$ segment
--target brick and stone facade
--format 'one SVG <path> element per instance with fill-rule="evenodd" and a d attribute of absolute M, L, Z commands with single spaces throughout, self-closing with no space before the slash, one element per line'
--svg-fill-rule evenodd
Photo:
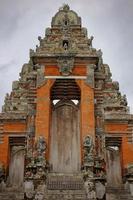
<path fill-rule="evenodd" d="M 54 199 L 84 199 L 105 199 L 109 200 L 126 199 L 133 199 L 133 115 L 130 114 L 127 104 L 126 96 L 121 94 L 119 90 L 119 83 L 112 80 L 109 66 L 103 62 L 102 51 L 94 48 L 92 44 L 93 36 L 88 37 L 87 29 L 82 27 L 81 18 L 65 4 L 56 14 L 52 19 L 51 27 L 46 29 L 44 38 L 38 37 L 40 44 L 35 50 L 30 49 L 30 57 L 29 62 L 23 65 L 20 73 L 20 77 L 18 81 L 14 81 L 12 85 L 12 92 L 6 95 L 4 104 L 0 118 L 0 175 L 1 189 L 0 198 L 3 199 Z"/>

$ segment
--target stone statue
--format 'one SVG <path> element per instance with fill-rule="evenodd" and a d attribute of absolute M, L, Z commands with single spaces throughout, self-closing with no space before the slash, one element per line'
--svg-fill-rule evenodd
<path fill-rule="evenodd" d="M 63 46 L 64 48 L 64 50 L 68 50 L 68 45 L 66 41 Z"/>
<path fill-rule="evenodd" d="M 127 106 L 127 100 L 126 95 L 123 95 L 121 98 L 121 105 Z"/>
<path fill-rule="evenodd" d="M 98 68 L 100 68 L 103 63 L 102 54 L 103 54 L 100 48 L 97 52 L 97 54 L 99 58 L 98 64 Z"/>
<path fill-rule="evenodd" d="M 34 189 L 34 185 L 32 180 L 28 181 L 25 181 L 24 184 L 24 188 L 25 196 L 29 199 L 33 199 L 34 193 L 35 193 Z"/>
<path fill-rule="evenodd" d="M 46 149 L 46 141 L 45 141 L 43 136 L 40 136 L 38 139 L 37 145 L 37 149 L 40 154 L 42 154 Z"/>
<path fill-rule="evenodd" d="M 110 69 L 108 65 L 104 65 L 105 75 L 107 80 L 110 81 L 111 81 L 111 80 L 112 72 L 111 74 Z"/>
<path fill-rule="evenodd" d="M 88 134 L 85 138 L 85 139 L 83 143 L 84 153 L 83 168 L 83 176 L 86 181 L 89 178 L 93 178 L 94 176 L 94 169 L 93 171 L 94 166 L 94 162 L 93 149 L 93 141 L 91 136 L 89 135 Z"/>
<path fill-rule="evenodd" d="M 94 38 L 92 35 L 89 40 L 88 38 L 88 46 L 91 47 L 92 47 L 92 42 Z"/>
<path fill-rule="evenodd" d="M 85 181 L 85 187 L 87 195 L 87 199 L 95 200 L 96 199 L 95 188 L 93 181 L 92 181 L 88 179 L 88 180 Z"/>
<path fill-rule="evenodd" d="M 92 139 L 90 135 L 86 136 L 86 137 L 83 144 L 84 148 L 87 152 L 88 154 L 92 154 L 93 147 L 93 143 Z"/>

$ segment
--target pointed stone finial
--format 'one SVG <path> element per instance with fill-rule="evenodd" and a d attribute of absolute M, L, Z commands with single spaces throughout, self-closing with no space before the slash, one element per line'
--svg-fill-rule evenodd
<path fill-rule="evenodd" d="M 70 10 L 70 8 L 68 4 L 64 4 L 63 6 L 63 10 L 66 11 Z"/>
<path fill-rule="evenodd" d="M 68 4 L 63 4 L 63 6 L 58 10 L 69 11 L 70 9 L 70 8 Z"/>

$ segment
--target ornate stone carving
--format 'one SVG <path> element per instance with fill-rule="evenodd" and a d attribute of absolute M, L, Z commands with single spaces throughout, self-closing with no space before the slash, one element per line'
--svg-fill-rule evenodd
<path fill-rule="evenodd" d="M 30 58 L 32 58 L 33 57 L 35 53 L 33 49 L 30 49 L 29 54 L 30 54 Z"/>
<path fill-rule="evenodd" d="M 46 147 L 46 142 L 43 136 L 41 136 L 38 138 L 37 145 L 37 150 L 40 156 L 43 156 L 44 152 L 45 154 L 46 149 L 47 145 Z"/>
<path fill-rule="evenodd" d="M 28 198 L 29 199 L 33 199 L 35 191 L 34 190 L 34 185 L 32 180 L 27 180 L 29 181 L 25 181 L 24 184 L 24 191 L 26 199 Z"/>
<path fill-rule="evenodd" d="M 19 87 L 19 81 L 13 81 L 12 88 L 12 90 L 17 90 Z"/>
<path fill-rule="evenodd" d="M 88 178 L 93 178 L 94 174 L 94 163 L 93 146 L 94 148 L 93 144 L 93 141 L 91 136 L 89 135 L 85 137 L 83 144 L 84 155 L 83 162 L 83 167 L 82 167 L 84 179 L 86 180 Z"/>
<path fill-rule="evenodd" d="M 63 24 L 67 25 L 67 21 L 66 20 L 65 22 L 66 16 L 69 21 L 69 24 L 74 25 L 80 25 L 81 23 L 81 18 L 79 17 L 78 16 L 74 11 L 70 10 L 70 7 L 66 4 L 64 4 L 63 7 L 61 7 L 54 17 L 52 19 L 52 26 L 58 26 Z"/>
<path fill-rule="evenodd" d="M 116 104 L 120 106 L 127 106 L 127 102 L 126 95 L 123 95 L 123 97 L 119 91 L 118 92 L 106 93 L 104 95 L 104 103 L 107 104 Z"/>
<path fill-rule="evenodd" d="M 87 66 L 87 76 L 86 83 L 93 88 L 94 88 L 94 69 L 97 67 L 93 64 L 91 64 Z"/>
<path fill-rule="evenodd" d="M 86 135 L 84 142 L 83 141 L 84 153 L 84 163 L 89 166 L 93 166 L 93 141 L 91 136 L 89 134 L 87 137 Z"/>
<path fill-rule="evenodd" d="M 94 38 L 92 35 L 88 40 L 88 44 L 89 48 L 92 48 L 92 42 Z"/>
<path fill-rule="evenodd" d="M 69 76 L 72 72 L 72 70 L 74 66 L 74 58 L 72 57 L 59 57 L 57 61 L 58 62 L 59 70 L 63 76 Z"/>
<path fill-rule="evenodd" d="M 97 52 L 97 54 L 99 58 L 98 65 L 99 70 L 100 69 L 102 64 L 103 64 L 102 54 L 103 54 L 100 48 Z"/>
<path fill-rule="evenodd" d="M 105 160 L 101 158 L 97 158 L 96 156 L 94 163 L 94 176 L 97 178 L 101 179 L 105 179 L 106 177 L 106 170 L 105 167 L 106 169 Z"/>
<path fill-rule="evenodd" d="M 112 74 L 112 72 L 111 74 L 110 69 L 108 65 L 104 65 L 105 75 L 107 81 L 113 81 L 111 80 Z"/>
<path fill-rule="evenodd" d="M 121 103 L 120 101 L 121 105 L 127 106 L 127 100 L 126 95 L 123 95 L 121 98 Z"/>
<path fill-rule="evenodd" d="M 82 32 L 86 38 L 87 36 L 87 28 L 84 27 L 82 28 Z"/>
<path fill-rule="evenodd" d="M 46 68 L 42 65 L 38 67 L 37 72 L 37 86 L 39 87 L 43 85 L 46 81 L 44 75 L 44 68 Z"/>
<path fill-rule="evenodd" d="M 35 180 L 37 179 L 44 180 L 44 182 L 46 178 L 46 174 L 48 169 L 48 164 L 46 160 L 45 153 L 46 155 L 46 150 L 47 146 L 44 137 L 40 136 L 37 140 L 37 141 L 34 142 L 33 138 L 31 137 L 28 138 L 27 145 L 26 164 L 27 162 L 25 173 L 25 179 L 27 180 L 31 179 Z"/>
<path fill-rule="evenodd" d="M 97 199 L 101 199 L 102 200 L 104 198 L 106 190 L 105 187 L 105 185 L 99 181 L 98 180 L 95 184 L 96 192 L 96 197 Z"/>
<path fill-rule="evenodd" d="M 90 154 L 92 155 L 93 149 L 93 144 L 92 137 L 89 135 L 88 134 L 85 138 L 83 145 L 87 155 L 91 155 Z"/>
<path fill-rule="evenodd" d="M 126 169 L 125 170 L 125 175 L 129 178 L 133 178 L 133 163 L 129 165 L 128 165 Z"/>
<path fill-rule="evenodd" d="M 90 200 L 96 200 L 96 196 L 95 189 L 94 181 L 90 179 L 87 179 L 85 182 L 85 187 L 87 195 L 87 199 Z"/>

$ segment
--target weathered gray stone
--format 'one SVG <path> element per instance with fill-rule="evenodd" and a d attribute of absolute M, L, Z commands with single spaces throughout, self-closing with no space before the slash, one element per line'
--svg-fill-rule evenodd
<path fill-rule="evenodd" d="M 58 57 L 58 62 L 59 70 L 63 76 L 67 76 L 71 74 L 74 66 L 74 58 L 72 57 L 60 57 L 59 59 Z"/>
<path fill-rule="evenodd" d="M 29 180 L 30 181 L 25 181 L 24 184 L 24 191 L 26 195 L 26 197 L 31 199 L 32 198 L 33 198 L 35 192 L 34 189 L 34 185 L 32 179 L 31 181 Z"/>
<path fill-rule="evenodd" d="M 44 75 L 44 70 L 45 68 L 42 64 L 37 70 L 37 87 L 39 87 L 46 83 L 46 81 Z"/>
<path fill-rule="evenodd" d="M 91 64 L 87 66 L 87 77 L 86 82 L 90 87 L 94 88 L 94 71 L 96 66 L 92 64 Z"/>
<path fill-rule="evenodd" d="M 101 182 L 97 182 L 95 183 L 96 191 L 96 198 L 100 199 L 104 199 L 103 198 L 105 194 L 105 190 L 106 192 L 105 188 L 105 184 L 104 186 Z"/>

